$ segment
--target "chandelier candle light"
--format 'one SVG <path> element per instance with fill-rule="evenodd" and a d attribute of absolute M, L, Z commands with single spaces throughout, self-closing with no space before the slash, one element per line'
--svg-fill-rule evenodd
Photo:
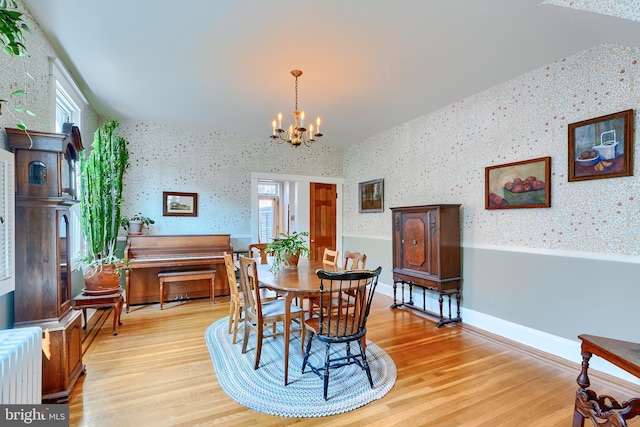
<path fill-rule="evenodd" d="M 316 123 L 316 132 L 314 135 L 314 127 L 311 123 L 308 129 L 304 127 L 305 112 L 298 110 L 298 77 L 302 75 L 302 71 L 298 70 L 292 70 L 291 73 L 295 78 L 295 111 L 292 113 L 294 117 L 294 124 L 290 125 L 286 131 L 282 127 L 282 113 L 278 113 L 277 118 L 272 121 L 273 134 L 269 137 L 279 144 L 287 142 L 293 146 L 298 147 L 303 143 L 309 147 L 323 136 L 320 132 L 321 119 L 317 116 Z"/>

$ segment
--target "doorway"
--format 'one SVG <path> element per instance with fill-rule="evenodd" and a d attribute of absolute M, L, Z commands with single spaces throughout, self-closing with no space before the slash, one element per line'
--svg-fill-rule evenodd
<path fill-rule="evenodd" d="M 335 247 L 341 251 L 342 237 L 342 187 L 344 182 L 343 178 L 316 176 L 295 175 L 275 173 L 251 172 L 251 235 L 237 236 L 231 236 L 237 240 L 238 247 L 244 243 L 256 242 L 258 238 L 259 212 L 260 212 L 258 190 L 259 182 L 265 180 L 277 181 L 282 182 L 285 188 L 280 201 L 286 216 L 280 223 L 280 230 L 307 232 L 311 233 L 310 202 L 310 191 L 311 183 L 331 184 L 335 185 Z"/>
<path fill-rule="evenodd" d="M 336 208 L 337 196 L 335 184 L 318 183 L 312 182 L 310 185 L 310 233 L 309 239 L 310 259 L 318 261 L 322 260 L 325 247 L 336 251 Z"/>

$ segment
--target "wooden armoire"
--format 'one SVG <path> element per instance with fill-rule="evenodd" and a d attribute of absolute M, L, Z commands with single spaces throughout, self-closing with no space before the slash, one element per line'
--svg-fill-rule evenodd
<path fill-rule="evenodd" d="M 392 240 L 393 256 L 394 303 L 391 308 L 404 306 L 438 316 L 437 327 L 450 323 L 461 321 L 460 312 L 461 284 L 460 204 L 438 204 L 430 205 L 391 208 L 393 225 Z M 423 291 L 422 307 L 416 306 L 413 295 L 414 287 L 418 287 L 426 291 L 434 291 L 438 293 L 439 313 L 432 313 L 426 309 L 426 299 Z M 443 305 L 445 295 L 448 299 L 449 314 L 445 319 Z M 457 315 L 452 316 L 451 298 L 456 300 Z M 401 302 L 397 298 L 397 286 L 401 284 Z"/>
<path fill-rule="evenodd" d="M 74 384 L 84 369 L 82 361 L 82 322 L 80 312 L 72 309 L 72 297 L 70 254 L 70 207 L 77 203 L 76 175 L 74 166 L 82 146 L 76 127 L 71 134 L 46 133 L 29 130 L 6 129 L 8 147 L 15 153 L 15 172 L 16 194 L 15 202 L 16 280 L 14 296 L 14 327 L 40 326 L 43 331 L 43 361 L 42 398 L 43 402 L 63 403 L 68 401 Z"/>

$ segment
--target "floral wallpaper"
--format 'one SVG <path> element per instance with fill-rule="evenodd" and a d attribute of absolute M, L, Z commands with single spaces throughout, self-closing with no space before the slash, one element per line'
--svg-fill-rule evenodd
<path fill-rule="evenodd" d="M 640 22 L 640 0 L 546 0 L 541 3 L 554 5 L 613 16 Z"/>
<path fill-rule="evenodd" d="M 125 120 L 121 122 L 118 133 L 130 141 L 130 167 L 125 176 L 124 205 L 123 214 L 131 216 L 139 211 L 156 221 L 153 227 L 153 234 L 170 234 L 225 233 L 248 235 L 251 230 L 250 218 L 251 172 L 263 172 L 337 177 L 342 176 L 342 150 L 317 144 L 312 150 L 305 147 L 294 148 L 287 144 L 277 145 L 268 138 L 249 138 L 203 130 Z M 198 193 L 198 217 L 162 217 L 162 195 L 163 191 Z"/>
<path fill-rule="evenodd" d="M 26 39 L 25 46 L 30 56 L 18 57 L 7 56 L 4 52 L 0 53 L 0 68 L 2 72 L 0 76 L 0 98 L 9 101 L 2 105 L 2 114 L 0 118 L 0 126 L 15 128 L 17 123 L 24 121 L 29 129 L 42 130 L 49 130 L 50 125 L 49 82 L 49 62 L 47 58 L 56 54 L 45 37 L 30 15 L 26 13 L 23 18 L 32 31 Z M 25 89 L 29 95 L 10 97 L 11 92 L 18 89 Z M 31 116 L 24 113 L 15 112 L 14 108 L 25 108 L 33 112 L 36 116 Z"/>
<path fill-rule="evenodd" d="M 24 122 L 29 130 L 52 132 L 53 121 L 50 100 L 50 92 L 52 87 L 50 79 L 51 69 L 50 59 L 59 56 L 28 11 L 18 2 L 19 6 L 24 13 L 23 18 L 31 30 L 26 36 L 25 45 L 28 55 L 23 57 L 12 57 L 0 52 L 0 98 L 9 101 L 2 104 L 2 113 L 0 117 L 0 127 L 7 127 L 16 128 L 18 123 Z M 91 145 L 93 133 L 98 125 L 98 116 L 91 106 L 85 106 L 83 111 L 82 124 L 80 128 L 84 146 L 87 147 Z M 10 97 L 11 93 L 17 89 L 24 89 L 29 93 L 25 96 Z M 0 132 L 0 146 L 6 149 L 6 144 L 4 132 Z M 22 108 L 34 112 L 33 116 L 23 112 L 15 112 L 14 108 Z"/>
<path fill-rule="evenodd" d="M 634 176 L 574 182 L 568 183 L 568 124 L 633 108 L 637 124 L 640 101 L 640 48 L 609 44 L 595 47 L 560 60 L 374 136 L 346 150 L 345 159 L 352 158 L 356 152 L 362 161 L 345 163 L 344 214 L 344 233 L 351 235 L 389 238 L 391 219 L 389 207 L 441 203 L 462 203 L 463 245 L 492 245 L 640 256 L 640 172 L 637 159 L 634 160 Z M 541 157 L 551 156 L 551 207 L 539 209 L 484 210 L 485 167 Z M 360 214 L 357 209 L 358 183 L 377 178 L 385 179 L 385 212 L 378 214 Z M 635 131 L 635 152 L 639 153 L 638 145 L 639 135 Z"/>

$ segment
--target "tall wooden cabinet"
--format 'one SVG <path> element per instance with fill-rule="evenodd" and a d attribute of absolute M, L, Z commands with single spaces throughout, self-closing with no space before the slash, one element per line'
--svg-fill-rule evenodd
<path fill-rule="evenodd" d="M 394 308 L 403 306 L 439 316 L 437 327 L 450 323 L 461 321 L 460 312 L 461 284 L 460 204 L 438 204 L 430 205 L 391 208 L 393 225 L 392 241 L 393 251 Z M 423 307 L 416 306 L 413 297 L 413 291 L 416 286 L 424 290 L 438 292 L 439 313 L 431 313 L 426 308 L 426 300 L 423 293 Z M 449 314 L 445 319 L 443 305 L 445 295 L 448 299 Z M 456 299 L 456 315 L 452 316 L 451 299 Z M 397 297 L 398 284 L 401 288 L 401 302 Z"/>
<path fill-rule="evenodd" d="M 6 129 L 8 146 L 15 153 L 16 191 L 15 237 L 16 283 L 14 295 L 14 327 L 40 326 L 43 330 L 43 401 L 61 403 L 68 401 L 73 386 L 84 369 L 82 362 L 82 326 L 80 312 L 72 310 L 71 272 L 69 242 L 71 237 L 70 220 L 70 207 L 77 203 L 74 164 L 82 147 L 81 142 L 75 141 L 70 135 L 30 131 L 26 133 L 18 129 Z"/>

